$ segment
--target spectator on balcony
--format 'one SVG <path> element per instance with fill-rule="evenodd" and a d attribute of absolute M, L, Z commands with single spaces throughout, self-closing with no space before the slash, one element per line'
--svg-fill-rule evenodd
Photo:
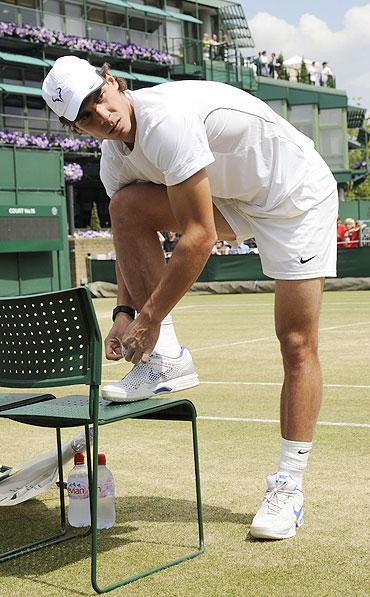
<path fill-rule="evenodd" d="M 208 60 L 210 56 L 209 57 L 210 47 L 210 40 L 209 35 L 206 31 L 203 35 L 202 40 L 202 44 L 203 58 L 204 60 Z"/>
<path fill-rule="evenodd" d="M 229 58 L 229 38 L 227 33 L 224 33 L 222 39 L 219 50 L 221 59 L 225 62 L 227 62 Z"/>
<path fill-rule="evenodd" d="M 261 56 L 262 52 L 258 52 L 258 56 L 253 59 L 253 63 L 255 66 L 256 71 L 255 71 L 258 76 L 262 75 L 261 74 Z"/>
<path fill-rule="evenodd" d="M 311 85 L 320 86 L 321 77 L 320 66 L 316 61 L 313 61 L 308 67 L 309 81 Z"/>
<path fill-rule="evenodd" d="M 344 248 L 345 246 L 345 237 L 346 227 L 341 221 L 340 217 L 338 215 L 337 222 L 337 248 Z"/>
<path fill-rule="evenodd" d="M 332 71 L 327 62 L 323 62 L 322 64 L 321 77 L 321 82 L 322 86 L 326 87 L 331 84 L 329 83 L 330 79 L 332 80 L 333 75 Z"/>
<path fill-rule="evenodd" d="M 344 248 L 359 248 L 359 228 L 356 224 L 354 218 L 346 218 L 344 223 L 346 230 L 344 234 L 344 242 L 345 240 Z"/>
<path fill-rule="evenodd" d="M 259 58 L 261 69 L 261 76 L 267 77 L 269 76 L 269 72 L 268 59 L 266 50 L 263 50 L 259 56 Z"/>
<path fill-rule="evenodd" d="M 270 61 L 268 67 L 269 65 L 269 73 L 270 75 L 273 79 L 277 79 L 278 77 L 280 64 L 277 59 L 276 54 L 277 53 L 273 53 L 272 52 Z"/>
<path fill-rule="evenodd" d="M 212 34 L 212 36 L 209 43 L 209 51 L 210 59 L 213 60 L 218 60 L 220 56 L 219 51 L 220 43 L 218 40 L 217 34 Z"/>

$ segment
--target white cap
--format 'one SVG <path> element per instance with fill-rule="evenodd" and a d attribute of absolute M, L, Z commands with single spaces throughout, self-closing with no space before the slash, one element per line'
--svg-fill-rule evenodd
<path fill-rule="evenodd" d="M 97 73 L 95 67 L 90 64 L 85 60 L 74 56 L 63 56 L 57 60 L 45 79 L 42 86 L 42 96 L 50 108 L 54 112 L 60 117 L 61 116 L 72 122 L 76 119 L 81 105 L 85 98 L 99 88 L 105 83 L 105 79 Z"/>

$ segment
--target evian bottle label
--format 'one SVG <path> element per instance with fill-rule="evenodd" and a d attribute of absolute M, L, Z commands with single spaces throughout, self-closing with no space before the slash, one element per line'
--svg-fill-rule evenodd
<path fill-rule="evenodd" d="M 88 482 L 82 481 L 69 481 L 67 487 L 68 495 L 70 499 L 85 499 L 89 497 L 89 491 Z"/>

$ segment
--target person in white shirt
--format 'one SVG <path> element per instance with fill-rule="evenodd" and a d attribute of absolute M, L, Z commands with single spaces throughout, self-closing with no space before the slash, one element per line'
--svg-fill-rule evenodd
<path fill-rule="evenodd" d="M 314 61 L 309 65 L 308 70 L 310 83 L 311 85 L 320 86 L 321 82 L 321 68 L 319 63 L 315 61 Z"/>
<path fill-rule="evenodd" d="M 335 179 L 309 139 L 257 98 L 233 86 L 207 81 L 178 81 L 135 91 L 126 90 L 125 82 L 112 76 L 106 64 L 99 75 L 89 63 L 74 56 L 58 58 L 43 84 L 43 97 L 62 122 L 74 130 L 102 139 L 101 178 L 111 199 L 110 210 L 117 260 L 118 296 L 114 324 L 105 341 L 107 359 L 114 360 L 124 359 L 137 365 L 121 381 L 104 386 L 103 395 L 108 400 L 125 402 L 192 387 L 198 383 L 190 353 L 179 345 L 169 313 L 200 275 L 218 237 L 236 243 L 252 237 L 256 239 L 264 273 L 275 280 L 275 325 L 283 359 L 284 381 L 281 396 L 281 452 L 277 472 L 267 477 L 267 494 L 251 525 L 250 533 L 257 538 L 289 538 L 303 522 L 302 476 L 307 463 L 322 395 L 322 381 L 317 351 L 319 315 L 324 276 L 336 276 L 336 225 L 338 199 Z M 182 234 L 170 260 L 166 265 L 156 230 L 172 230 Z"/>
<path fill-rule="evenodd" d="M 333 74 L 331 68 L 329 67 L 327 62 L 323 62 L 322 64 L 321 77 L 321 82 L 322 86 L 328 86 L 329 75 L 330 76 L 334 75 Z"/>

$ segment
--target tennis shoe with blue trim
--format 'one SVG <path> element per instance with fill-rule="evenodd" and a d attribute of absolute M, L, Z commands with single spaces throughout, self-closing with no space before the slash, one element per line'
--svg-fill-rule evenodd
<path fill-rule="evenodd" d="M 296 529 L 300 527 L 304 522 L 303 515 L 303 492 L 299 487 L 297 481 L 287 472 L 282 472 L 278 472 L 267 476 L 267 490 L 262 505 L 255 515 L 250 528 L 250 533 L 253 537 L 261 539 L 284 539 L 292 537 L 296 534 Z"/>
<path fill-rule="evenodd" d="M 108 384 L 102 388 L 102 397 L 106 400 L 116 402 L 131 402 L 148 398 L 161 394 L 167 394 L 176 392 L 191 388 L 199 385 L 199 379 L 196 373 L 191 355 L 187 348 L 182 347 L 180 354 L 177 358 L 168 357 L 157 353 L 152 354 L 148 363 L 139 363 L 133 367 L 123 379 L 115 383 Z"/>

